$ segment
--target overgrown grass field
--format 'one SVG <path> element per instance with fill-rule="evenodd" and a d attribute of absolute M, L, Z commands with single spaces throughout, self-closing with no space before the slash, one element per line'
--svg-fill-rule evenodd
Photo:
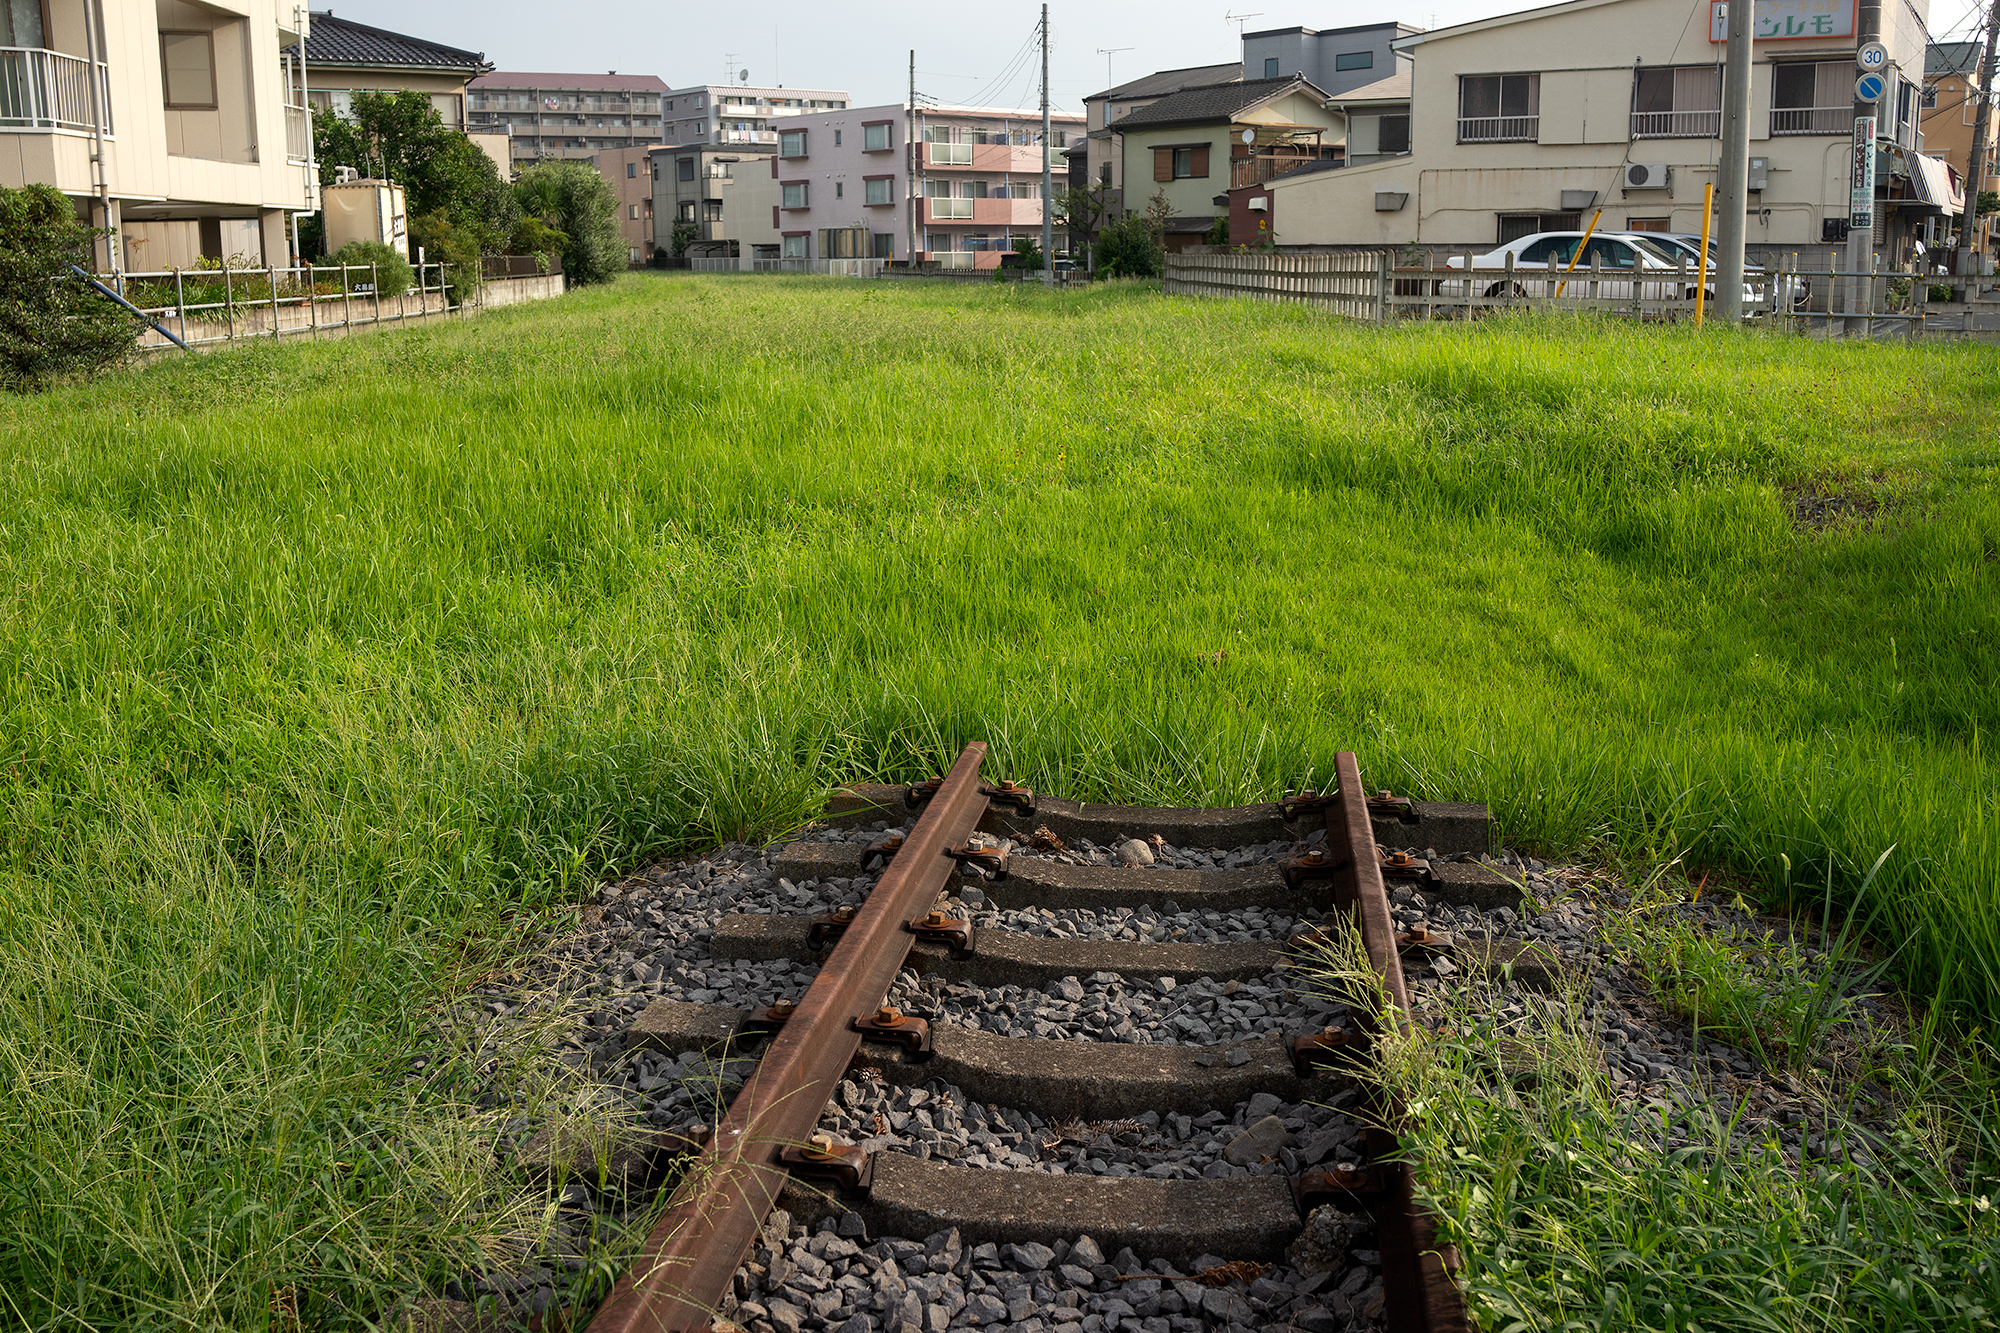
<path fill-rule="evenodd" d="M 217 353 L 0 405 L 0 1080 L 0 1320 L 35 1328 L 347 1326 L 380 1312 L 383 1289 L 433 1279 L 484 1223 L 446 1143 L 424 1189 L 410 1184 L 430 1092 L 393 1069 L 443 997 L 504 954 L 509 932 L 587 891 L 602 869 L 798 822 L 832 783 L 930 774 L 967 738 L 993 743 L 992 771 L 1065 795 L 1179 803 L 1247 802 L 1330 777 L 1335 750 L 1357 749 L 1373 786 L 1489 802 L 1511 841 L 1771 874 L 1784 853 L 1800 883 L 1854 885 L 1885 848 L 1897 848 L 1870 889 L 1905 978 L 1974 1026 L 2000 1017 L 2000 785 L 1989 749 L 2000 718 L 2000 361 L 1989 348 L 1826 345 L 1760 335 L 1553 321 L 1374 330 L 1279 307 L 1171 301 L 1132 285 L 1078 292 L 834 280 L 638 275 L 558 302 L 347 342 Z M 1823 528 L 1794 523 L 1799 494 L 1858 501 Z"/>

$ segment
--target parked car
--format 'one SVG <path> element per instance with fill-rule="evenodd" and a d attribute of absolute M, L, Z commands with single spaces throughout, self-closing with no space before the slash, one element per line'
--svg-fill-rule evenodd
<path fill-rule="evenodd" d="M 1779 296 L 1786 306 L 1795 310 L 1804 307 L 1811 300 L 1808 280 L 1798 275 L 1786 274 L 1779 279 Z M 1671 246 L 1689 255 L 1691 259 L 1701 255 L 1701 236 L 1697 233 L 1644 233 L 1646 238 L 1663 246 Z M 1765 267 L 1746 262 L 1744 269 L 1746 286 L 1754 286 L 1762 290 L 1769 275 Z M 1708 242 L 1707 261 L 1712 268 L 1717 264 L 1718 243 L 1712 235 Z M 1760 308 L 1768 308 L 1766 301 L 1760 300 Z"/>
<path fill-rule="evenodd" d="M 1693 285 L 1675 291 L 1676 269 L 1690 277 L 1698 261 L 1692 253 L 1657 245 L 1649 234 L 1598 231 L 1588 236 L 1580 231 L 1534 233 L 1472 258 L 1473 272 L 1505 271 L 1510 254 L 1515 266 L 1511 294 L 1518 297 L 1550 299 L 1560 292 L 1583 296 L 1595 265 L 1610 277 L 1598 278 L 1597 297 L 1610 300 L 1675 299 L 1693 296 Z M 1497 297 L 1509 295 L 1509 282 L 1504 279 L 1489 281 L 1473 280 L 1468 288 L 1480 296 Z M 1468 290 L 1453 279 L 1438 283 L 1439 295 L 1458 296 Z M 1756 289 L 1746 283 L 1744 297 L 1747 308 L 1758 308 Z M 1465 255 L 1455 255 L 1445 261 L 1448 268 L 1465 268 Z M 1715 292 L 1712 277 L 1705 284 L 1711 300 Z M 1712 275 L 1715 266 L 1709 264 L 1702 271 Z M 1549 275 L 1552 261 L 1557 272 Z M 1579 245 L 1586 246 L 1578 259 Z"/>

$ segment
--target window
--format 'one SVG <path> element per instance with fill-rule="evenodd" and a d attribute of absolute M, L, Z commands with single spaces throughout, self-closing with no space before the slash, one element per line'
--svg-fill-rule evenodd
<path fill-rule="evenodd" d="M 161 31 L 160 36 L 165 104 L 169 109 L 213 109 L 217 107 L 212 36 L 207 32 L 185 32 Z"/>
<path fill-rule="evenodd" d="M 893 203 L 893 179 L 885 178 L 868 179 L 864 183 L 864 204 L 868 206 L 885 206 Z"/>
<path fill-rule="evenodd" d="M 928 198 L 950 198 L 952 193 L 952 182 L 948 179 L 926 177 L 924 181 L 924 195 Z"/>
<path fill-rule="evenodd" d="M 1373 67 L 1373 50 L 1356 52 L 1338 53 L 1335 60 L 1336 71 L 1367 70 Z"/>
<path fill-rule="evenodd" d="M 682 157 L 677 159 L 676 168 L 676 179 L 680 181 L 692 181 L 695 177 L 695 165 L 696 159 L 692 157 Z"/>
<path fill-rule="evenodd" d="M 1935 85 L 1926 85 L 1922 92 L 1920 106 L 1925 110 L 1935 110 L 1937 99 L 1937 90 Z"/>
<path fill-rule="evenodd" d="M 1721 72 L 1718 66 L 1640 68 L 1635 74 L 1630 130 L 1632 137 L 1714 137 L 1719 135 L 1721 118 Z"/>
<path fill-rule="evenodd" d="M 1209 173 L 1209 145 L 1197 145 L 1177 148 L 1162 147 L 1154 149 L 1154 180 L 1160 182 L 1189 178 L 1206 178 Z"/>
<path fill-rule="evenodd" d="M 782 184 L 782 207 L 786 209 L 804 209 L 808 207 L 808 185 L 803 181 Z"/>
<path fill-rule="evenodd" d="M 782 257 L 789 259 L 804 259 L 807 255 L 807 238 L 804 234 L 784 236 L 782 242 Z"/>
<path fill-rule="evenodd" d="M 807 155 L 806 142 L 806 131 L 785 131 L 780 134 L 780 156 L 788 158 L 802 157 Z"/>
<path fill-rule="evenodd" d="M 891 259 L 894 255 L 895 234 L 886 232 L 872 233 L 871 242 L 872 258 Z"/>
<path fill-rule="evenodd" d="M 1852 63 L 1786 63 L 1774 66 L 1770 132 L 1774 135 L 1803 134 L 1852 134 L 1852 86 L 1854 74 Z"/>
<path fill-rule="evenodd" d="M 1107 159 L 1100 167 L 1100 182 L 1102 187 L 1111 189 L 1113 182 L 1113 163 Z"/>
<path fill-rule="evenodd" d="M 1264 61 L 1264 67 L 1263 78 L 1274 78 L 1279 77 L 1279 59 L 1274 57 L 1267 57 Z"/>
<path fill-rule="evenodd" d="M 1051 132 L 1051 148 L 1066 148 L 1067 131 L 1058 129 Z"/>
<path fill-rule="evenodd" d="M 969 199 L 983 199 L 989 197 L 989 182 L 982 180 L 967 180 L 960 183 L 958 197 Z"/>
<path fill-rule="evenodd" d="M 1377 151 L 1382 154 L 1404 154 L 1410 152 L 1410 116 L 1406 113 L 1381 116 L 1378 121 L 1378 142 Z"/>
<path fill-rule="evenodd" d="M 1534 74 L 1464 76 L 1460 77 L 1459 142 L 1479 142 L 1536 141 L 1539 133 L 1539 74 Z"/>
<path fill-rule="evenodd" d="M 835 187 L 836 191 L 836 199 L 844 199 L 844 182 L 840 181 L 836 181 Z"/>
<path fill-rule="evenodd" d="M 843 138 L 843 132 L 837 128 L 834 132 L 834 146 L 838 147 L 842 146 Z"/>
<path fill-rule="evenodd" d="M 1504 245 L 1519 238 L 1541 232 L 1578 231 L 1582 219 L 1576 211 L 1550 214 L 1498 214 L 1499 231 L 1497 244 Z M 1562 256 L 1565 262 L 1577 238 L 1571 237 L 1567 239 L 1570 248 L 1563 251 Z"/>
<path fill-rule="evenodd" d="M 632 179 L 637 177 L 637 163 L 627 163 L 627 178 Z"/>
<path fill-rule="evenodd" d="M 1518 255 L 1517 264 L 1522 265 L 1530 264 L 1545 265 L 1552 257 L 1560 264 L 1567 264 L 1575 249 L 1578 237 L 1573 235 L 1565 237 L 1545 237 L 1526 246 Z"/>
<path fill-rule="evenodd" d="M 640 206 L 636 203 L 629 206 L 629 220 L 639 220 L 640 216 Z"/>
<path fill-rule="evenodd" d="M 1671 231 L 1671 217 L 1628 217 L 1626 230 L 1632 232 L 1647 232 L 1666 233 Z"/>
<path fill-rule="evenodd" d="M 711 222 L 720 222 L 723 218 L 723 200 L 708 200 L 703 202 L 702 216 L 704 221 Z"/>
<path fill-rule="evenodd" d="M 1910 142 L 1909 130 L 1917 118 L 1915 106 L 1916 86 L 1905 80 L 1899 82 L 1897 102 L 1897 138 L 1899 142 Z"/>
<path fill-rule="evenodd" d="M 696 203 L 690 200 L 681 202 L 678 206 L 678 220 L 691 222 L 695 220 L 696 212 Z"/>
<path fill-rule="evenodd" d="M 891 126 L 886 123 L 864 126 L 864 152 L 887 151 L 891 146 Z"/>
<path fill-rule="evenodd" d="M 1588 269 L 1600 261 L 1605 269 L 1630 269 L 1634 267 L 1636 252 L 1630 244 L 1610 238 L 1593 237 L 1576 267 Z"/>

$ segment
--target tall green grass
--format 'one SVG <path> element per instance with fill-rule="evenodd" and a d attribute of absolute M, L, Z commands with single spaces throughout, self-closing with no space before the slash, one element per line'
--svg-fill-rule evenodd
<path fill-rule="evenodd" d="M 1131 286 L 1085 292 L 649 275 L 467 323 L 303 348 L 245 348 L 0 406 L 0 1193 L 0 1288 L 22 1324 L 262 1326 L 273 1287 L 327 1285 L 329 1245 L 354 1275 L 324 1321 L 358 1318 L 379 1281 L 430 1279 L 454 1260 L 406 1217 L 373 1208 L 338 1171 L 343 1133 L 393 1139 L 419 1115 L 384 1071 L 459 978 L 613 864 L 799 821 L 830 783 L 932 772 L 967 738 L 993 742 L 993 771 L 1090 798 L 1211 803 L 1258 799 L 1331 773 L 1335 750 L 1356 748 L 1371 781 L 1422 796 L 1487 799 L 1512 840 L 1632 853 L 1689 848 L 1691 860 L 1766 875 L 1784 853 L 1803 882 L 1854 885 L 1883 848 L 1898 848 L 1875 883 L 1909 977 L 1977 1023 L 2000 1012 L 2000 814 L 1987 742 L 2000 707 L 2000 447 L 1992 437 L 2000 370 L 1984 348 L 1842 346 L 1585 322 L 1373 330 L 1273 307 L 1175 302 Z M 1784 492 L 1809 484 L 1881 503 L 1873 524 L 1795 532 Z"/>

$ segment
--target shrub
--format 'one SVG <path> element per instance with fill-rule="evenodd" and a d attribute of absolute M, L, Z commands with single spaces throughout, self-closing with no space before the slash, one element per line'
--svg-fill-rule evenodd
<path fill-rule="evenodd" d="M 354 240 L 347 243 L 327 261 L 332 264 L 355 266 L 374 265 L 377 293 L 386 295 L 404 292 L 417 285 L 414 270 L 400 250 L 388 244 L 377 241 Z M 349 284 L 362 280 L 358 274 L 348 274 Z"/>
<path fill-rule="evenodd" d="M 562 233 L 561 251 L 567 287 L 610 281 L 626 267 L 626 245 L 616 219 L 618 199 L 609 182 L 590 164 L 572 161 L 557 161 L 538 164 L 522 171 L 515 190 L 523 213 Z"/>
<path fill-rule="evenodd" d="M 124 359 L 136 344 L 138 327 L 132 316 L 71 273 L 70 265 L 89 265 L 93 230 L 78 220 L 70 200 L 52 186 L 36 184 L 17 189 L 0 188 L 0 383 L 11 389 L 37 388 L 59 379 L 95 373 Z"/>
<path fill-rule="evenodd" d="M 1108 277 L 1156 277 L 1161 271 L 1162 247 L 1146 217 L 1139 214 L 1131 214 L 1105 225 L 1097 241 L 1098 271 Z"/>

